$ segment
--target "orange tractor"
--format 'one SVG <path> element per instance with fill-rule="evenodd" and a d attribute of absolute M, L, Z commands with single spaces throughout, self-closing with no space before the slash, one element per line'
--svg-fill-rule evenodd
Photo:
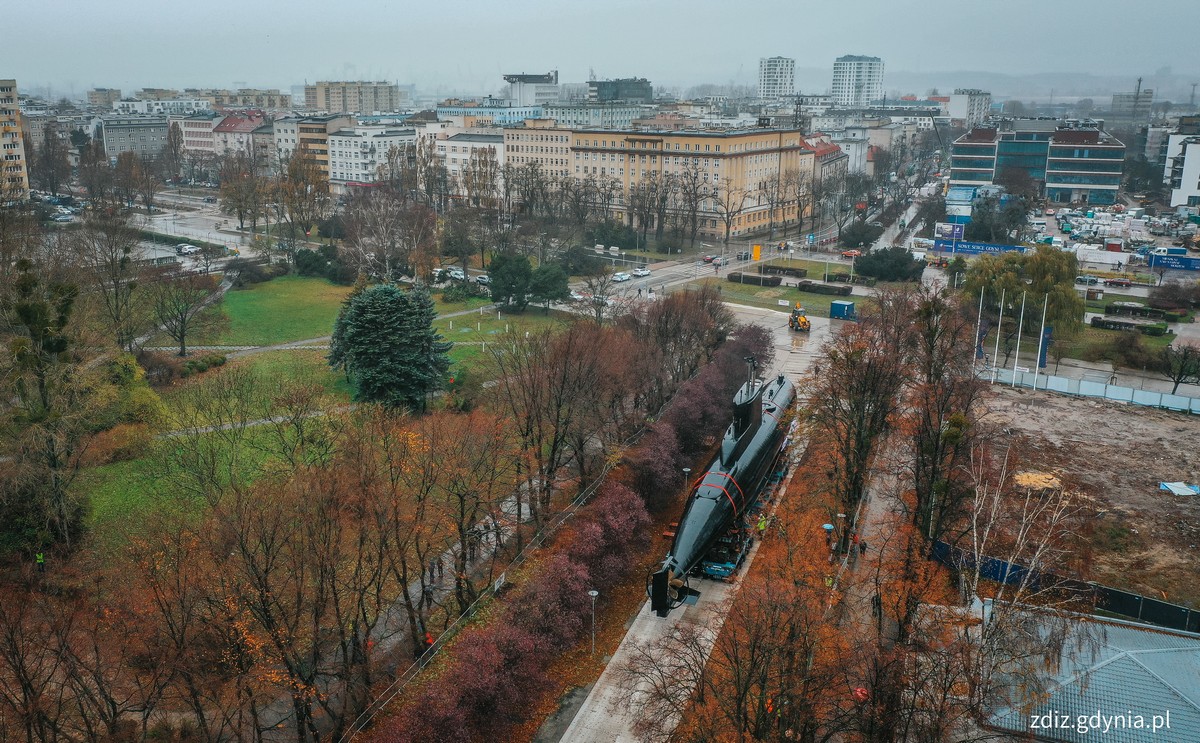
<path fill-rule="evenodd" d="M 788 321 L 789 329 L 793 331 L 808 332 L 811 330 L 811 323 L 801 303 L 797 302 L 794 306 Z"/>

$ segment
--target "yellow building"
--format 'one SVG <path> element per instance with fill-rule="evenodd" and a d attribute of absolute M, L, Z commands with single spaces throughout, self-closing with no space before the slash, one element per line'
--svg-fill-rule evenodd
<path fill-rule="evenodd" d="M 564 177 L 570 175 L 572 130 L 558 127 L 552 119 L 528 119 L 520 126 L 503 128 L 505 162 L 519 168 L 536 163 L 545 176 Z"/>
<path fill-rule="evenodd" d="M 352 113 L 369 114 L 373 112 L 386 112 L 399 110 L 402 105 L 402 96 L 398 85 L 384 81 L 375 82 L 359 81 L 318 81 L 317 83 L 305 86 L 305 107 L 312 110 L 334 113 Z"/>
<path fill-rule="evenodd" d="M 616 199 L 609 205 L 615 218 L 627 220 L 628 195 L 648 183 L 672 182 L 677 205 L 687 189 L 700 194 L 698 237 L 702 239 L 724 239 L 726 215 L 730 215 L 729 237 L 765 232 L 772 225 L 779 229 L 797 222 L 797 189 L 806 189 L 814 174 L 814 151 L 796 129 L 752 128 L 747 129 L 655 131 L 576 130 L 571 133 L 572 175 L 578 179 L 592 179 L 598 183 L 615 182 Z"/>
<path fill-rule="evenodd" d="M 0 154 L 0 207 L 15 201 L 27 201 L 29 194 L 29 180 L 26 155 L 22 132 L 21 115 L 19 108 L 16 81 L 11 79 L 0 79 Z"/>

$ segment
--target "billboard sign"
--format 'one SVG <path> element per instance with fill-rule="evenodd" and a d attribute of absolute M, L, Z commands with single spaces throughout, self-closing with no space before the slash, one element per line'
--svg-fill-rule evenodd
<path fill-rule="evenodd" d="M 941 240 L 963 240 L 964 236 L 964 225 L 941 222 L 935 223 L 934 238 Z"/>
<path fill-rule="evenodd" d="M 1164 268 L 1173 270 L 1196 271 L 1200 271 L 1200 258 L 1194 258 L 1185 256 L 1165 255 L 1160 255 L 1152 254 L 1148 256 L 1148 263 L 1150 268 Z"/>
<path fill-rule="evenodd" d="M 969 255 L 988 254 L 999 254 L 1012 251 L 1022 251 L 1026 250 L 1021 246 L 982 243 L 974 242 L 953 242 L 949 240 L 939 239 L 934 242 L 934 251 L 940 252 Z"/>

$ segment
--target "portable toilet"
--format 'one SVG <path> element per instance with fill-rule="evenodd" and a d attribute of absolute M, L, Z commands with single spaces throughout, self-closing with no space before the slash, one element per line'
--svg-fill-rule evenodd
<path fill-rule="evenodd" d="M 840 300 L 836 300 L 831 303 L 830 312 L 830 317 L 834 319 L 852 320 L 856 319 L 855 303 L 851 301 Z"/>

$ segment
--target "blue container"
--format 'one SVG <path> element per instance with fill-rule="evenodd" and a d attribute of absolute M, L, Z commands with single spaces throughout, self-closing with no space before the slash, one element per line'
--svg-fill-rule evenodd
<path fill-rule="evenodd" d="M 852 320 L 856 319 L 855 302 L 840 300 L 836 300 L 831 303 L 830 312 L 830 318 L 837 319 Z"/>

